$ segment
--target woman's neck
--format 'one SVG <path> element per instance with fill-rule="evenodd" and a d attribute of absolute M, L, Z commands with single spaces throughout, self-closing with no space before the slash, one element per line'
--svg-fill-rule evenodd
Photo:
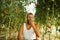
<path fill-rule="evenodd" d="M 26 24 L 26 28 L 29 30 L 31 27 L 31 25 L 27 23 Z"/>

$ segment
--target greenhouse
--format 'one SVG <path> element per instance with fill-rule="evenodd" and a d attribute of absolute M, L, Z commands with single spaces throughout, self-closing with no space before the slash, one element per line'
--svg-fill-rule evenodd
<path fill-rule="evenodd" d="M 20 25 L 21 25 L 27 22 L 27 15 L 28 13 L 32 13 L 34 17 L 34 21 L 37 25 L 38 23 L 38 27 L 40 35 L 39 40 L 60 40 L 60 0 L 0 0 L 0 40 L 18 40 L 18 34 L 20 29 Z M 35 29 L 34 28 L 34 30 L 35 30 Z M 37 33 L 36 34 L 37 36 Z"/>

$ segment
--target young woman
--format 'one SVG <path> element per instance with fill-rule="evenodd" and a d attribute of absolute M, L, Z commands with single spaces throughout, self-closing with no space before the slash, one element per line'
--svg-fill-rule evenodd
<path fill-rule="evenodd" d="M 27 16 L 27 22 L 20 26 L 19 34 L 18 35 L 18 39 L 21 40 L 40 40 L 38 38 L 40 37 L 40 33 L 38 29 L 38 25 L 34 23 L 34 15 L 31 13 L 30 12 Z"/>

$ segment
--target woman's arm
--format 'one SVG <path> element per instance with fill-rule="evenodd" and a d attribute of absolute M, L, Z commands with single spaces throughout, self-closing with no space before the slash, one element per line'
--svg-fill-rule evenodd
<path fill-rule="evenodd" d="M 23 30 L 23 25 L 21 25 L 19 30 L 18 37 L 19 40 L 22 40 Z"/>
<path fill-rule="evenodd" d="M 39 36 L 37 35 L 36 34 L 36 39 L 39 40 L 40 36 L 39 28 L 37 24 L 36 23 L 36 28 L 38 32 Z"/>
<path fill-rule="evenodd" d="M 37 37 L 39 38 L 40 37 L 40 33 L 38 27 L 38 25 L 33 25 L 35 24 L 32 25 Z"/>
<path fill-rule="evenodd" d="M 36 35 L 36 40 L 39 40 L 40 36 L 39 37 Z M 39 32 L 39 28 L 37 24 L 36 23 L 36 27 Z M 40 35 L 40 33 L 38 34 Z"/>

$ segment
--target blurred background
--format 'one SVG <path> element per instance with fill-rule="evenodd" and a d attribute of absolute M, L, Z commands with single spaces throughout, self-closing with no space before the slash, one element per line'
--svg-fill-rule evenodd
<path fill-rule="evenodd" d="M 0 40 L 16 40 L 17 38 L 18 33 L 21 23 L 22 25 L 25 21 L 26 23 L 26 16 L 29 12 L 33 13 L 34 17 L 35 17 L 35 21 L 39 26 L 39 30 L 41 35 L 40 39 L 43 40 L 60 40 L 60 0 L 0 0 Z"/>

